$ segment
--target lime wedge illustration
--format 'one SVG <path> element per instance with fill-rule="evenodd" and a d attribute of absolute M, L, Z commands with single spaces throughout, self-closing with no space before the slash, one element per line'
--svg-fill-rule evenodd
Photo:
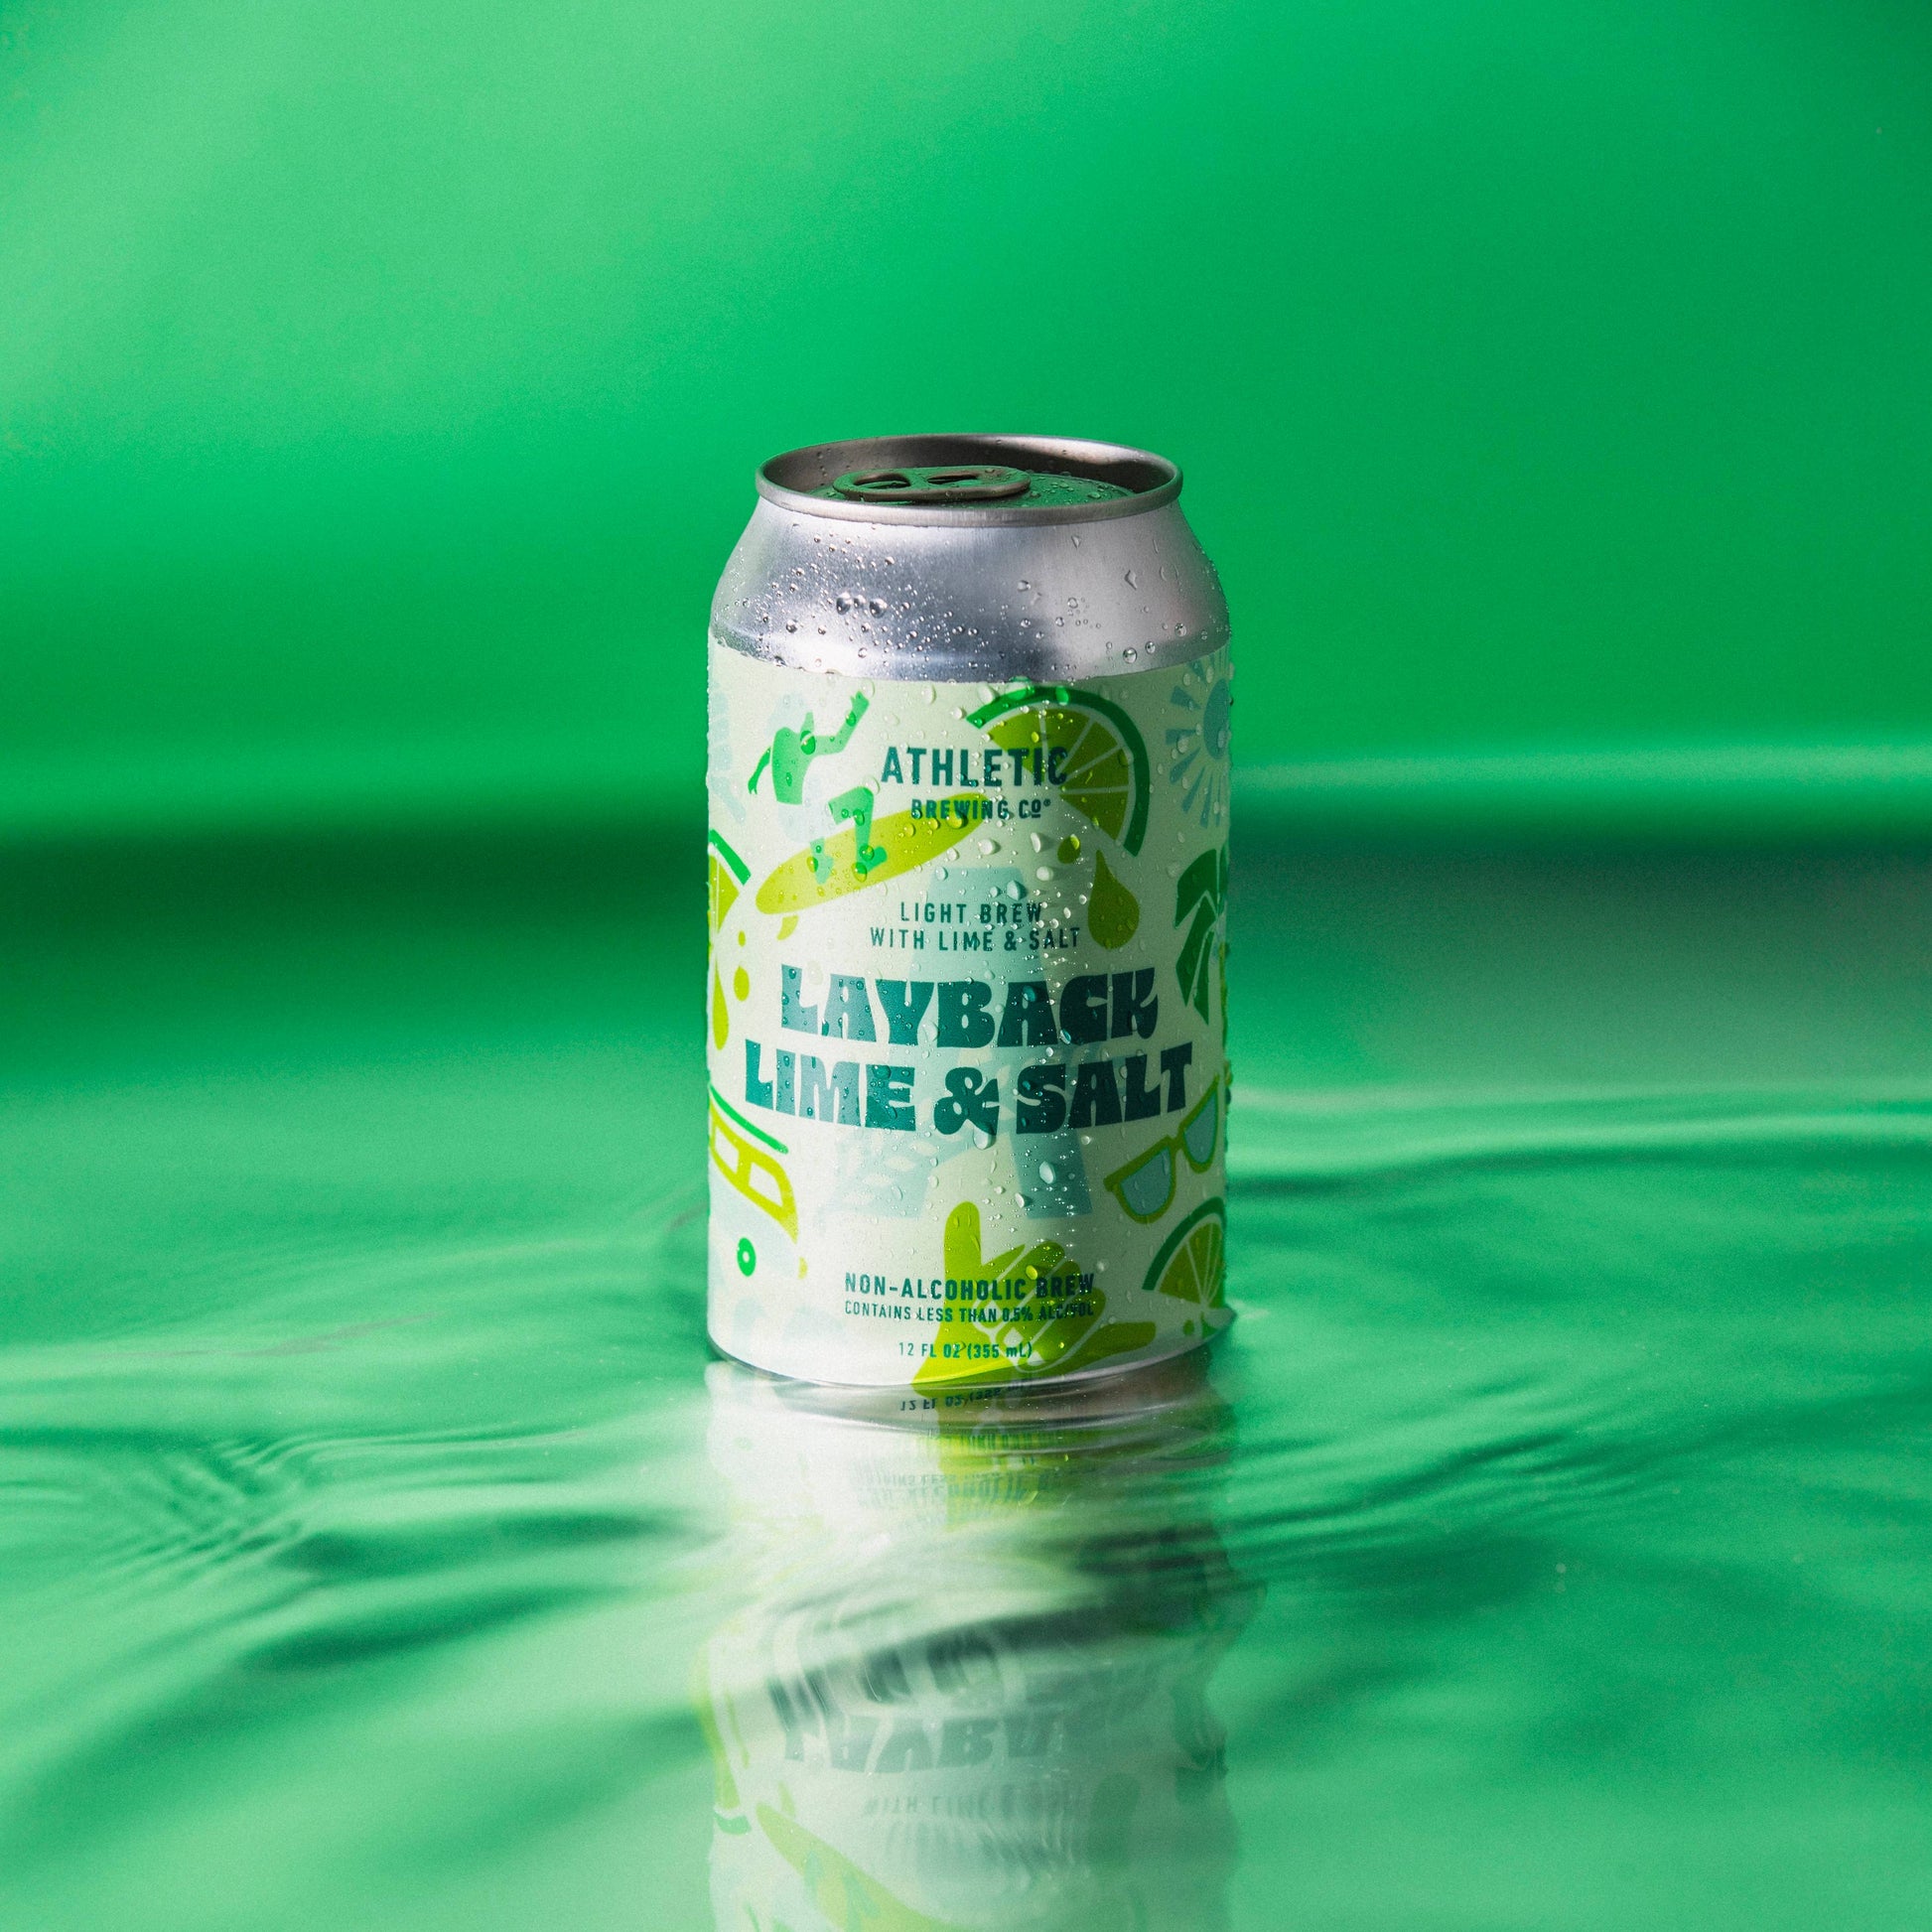
<path fill-rule="evenodd" d="M 783 861 L 758 888 L 755 902 L 760 912 L 794 914 L 914 871 L 952 848 L 978 827 L 964 815 L 979 810 L 979 798 L 962 795 L 950 801 L 952 809 L 944 815 L 913 817 L 909 810 L 875 821 L 870 828 L 870 846 L 886 854 L 861 872 L 856 863 L 860 849 L 856 828 L 850 827 Z"/>
<path fill-rule="evenodd" d="M 1199 1308 L 1205 1324 L 1218 1325 L 1227 1319 L 1224 1294 L 1225 1204 L 1219 1196 L 1200 1204 L 1174 1229 L 1157 1255 L 1144 1283 L 1144 1291 L 1160 1293 Z"/>
<path fill-rule="evenodd" d="M 1093 692 L 1069 687 L 1028 685 L 999 696 L 968 715 L 968 722 L 985 729 L 994 743 L 1007 750 L 1045 749 L 1058 772 L 1062 799 L 1134 855 L 1142 849 L 1148 813 L 1149 760 L 1142 735 L 1130 716 L 1114 702 Z"/>

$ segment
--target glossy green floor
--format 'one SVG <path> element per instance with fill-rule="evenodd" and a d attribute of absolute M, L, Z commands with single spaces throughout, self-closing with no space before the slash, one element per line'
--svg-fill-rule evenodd
<path fill-rule="evenodd" d="M 1906 1928 L 1932 1917 L 1932 862 L 1899 849 L 1687 852 L 1243 847 L 1236 872 L 1232 1292 L 1243 1312 L 1205 1380 L 924 1434 L 824 1413 L 707 1362 L 700 1317 L 699 904 L 648 901 L 652 851 L 696 847 L 679 826 L 584 838 L 46 850 L 0 860 L 0 1920 L 11 1932 L 577 1928 L 846 1927 Z M 826 1763 L 864 1708 L 977 1744 L 921 1783 Z M 769 1719 L 771 1683 L 816 1687 L 798 1757 Z M 717 1779 L 698 1708 L 722 1717 Z"/>

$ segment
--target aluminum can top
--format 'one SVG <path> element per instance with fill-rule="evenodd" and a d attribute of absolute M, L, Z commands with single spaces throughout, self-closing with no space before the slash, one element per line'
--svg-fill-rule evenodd
<path fill-rule="evenodd" d="M 1060 678 L 1153 669 L 1193 660 L 1228 640 L 1227 611 L 1217 577 L 1179 510 L 1181 476 L 1175 464 L 1149 452 L 1107 443 L 1035 436 L 932 434 L 836 442 L 791 451 L 770 459 L 757 472 L 759 502 L 721 580 L 712 610 L 712 632 L 727 646 L 789 668 L 883 678 Z"/>

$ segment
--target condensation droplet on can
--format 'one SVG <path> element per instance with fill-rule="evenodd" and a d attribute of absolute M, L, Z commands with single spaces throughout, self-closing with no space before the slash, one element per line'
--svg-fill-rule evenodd
<path fill-rule="evenodd" d="M 1054 876 L 1052 868 L 1042 865 L 1036 869 L 1035 875 L 1037 879 L 1043 882 L 1050 881 Z"/>
<path fill-rule="evenodd" d="M 1050 1186 L 1055 1182 L 1057 1177 L 1056 1171 L 1051 1163 L 1042 1161 L 1039 1165 L 1038 1170 L 1040 1179 Z"/>

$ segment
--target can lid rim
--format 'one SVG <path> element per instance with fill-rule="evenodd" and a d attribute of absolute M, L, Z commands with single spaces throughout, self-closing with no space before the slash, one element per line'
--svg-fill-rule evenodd
<path fill-rule="evenodd" d="M 966 525 L 1083 523 L 1144 512 L 1173 501 L 1180 494 L 1182 474 L 1173 462 L 1135 447 L 1081 439 L 982 433 L 932 433 L 843 441 L 803 447 L 776 455 L 758 468 L 756 483 L 759 495 L 780 507 L 815 517 L 880 524 Z M 1089 479 L 1118 485 L 1131 493 L 1086 503 L 1034 504 L 1013 500 L 901 503 L 856 500 L 812 493 L 855 471 L 943 465 L 995 465 Z"/>

